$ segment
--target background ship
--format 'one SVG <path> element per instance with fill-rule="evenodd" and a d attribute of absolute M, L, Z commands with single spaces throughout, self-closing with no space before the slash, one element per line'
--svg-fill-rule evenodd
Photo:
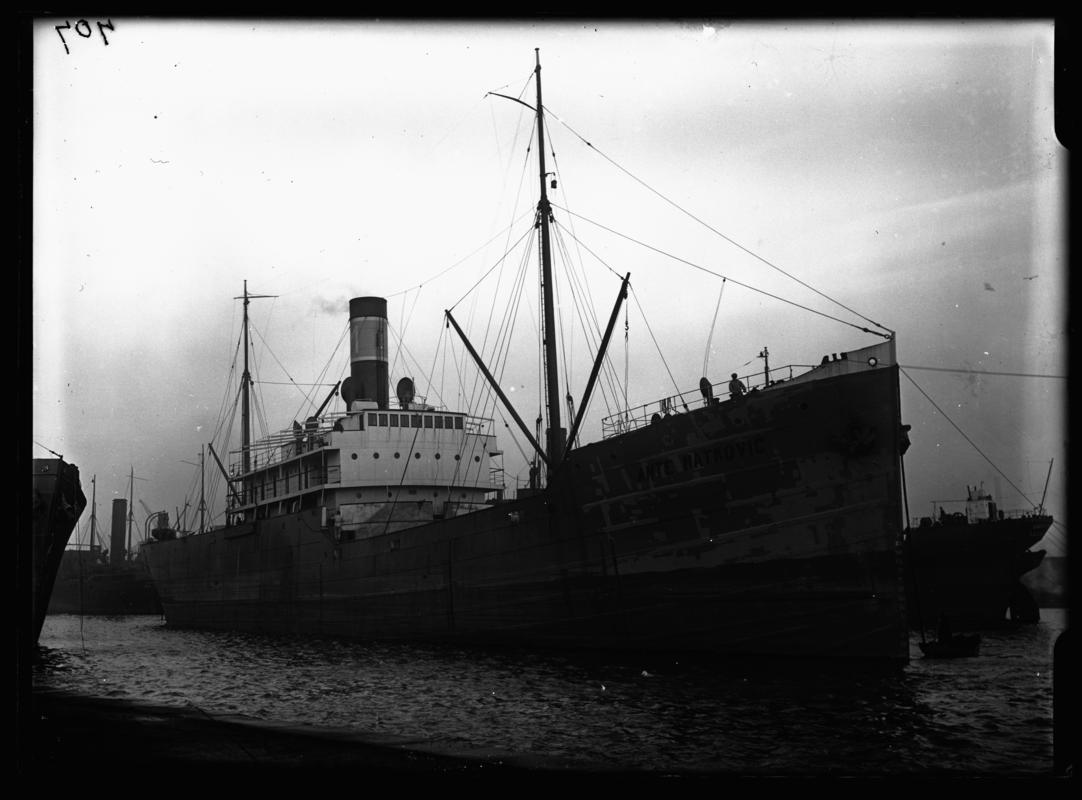
<path fill-rule="evenodd" d="M 361 296 L 349 301 L 350 375 L 340 385 L 346 412 L 313 416 L 253 444 L 249 432 L 248 291 L 245 285 L 240 459 L 227 470 L 210 450 L 230 488 L 225 525 L 197 535 L 160 531 L 144 550 L 169 625 L 363 638 L 458 639 L 509 644 L 907 660 L 902 554 L 901 456 L 905 446 L 893 333 L 877 334 L 886 341 L 824 358 L 816 367 L 765 368 L 748 392 L 720 400 L 726 386 L 703 378 L 698 391 L 674 395 L 607 419 L 602 440 L 580 446 L 578 432 L 630 279 L 624 276 L 589 379 L 569 430 L 562 426 L 553 293 L 539 62 L 536 111 L 541 194 L 533 226 L 540 236 L 547 426 L 534 437 L 449 310 L 445 317 L 535 453 L 530 485 L 509 499 L 492 477 L 498 455 L 493 420 L 429 405 L 416 397 L 411 380 L 397 382 L 397 407 L 390 402 L 386 300 Z"/>
<path fill-rule="evenodd" d="M 29 629 L 35 643 L 39 637 L 56 576 L 69 537 L 86 505 L 86 499 L 81 488 L 78 467 L 59 459 L 33 459 L 33 483 L 31 569 L 31 603 L 32 617 Z"/>
<path fill-rule="evenodd" d="M 983 486 L 968 487 L 964 511 L 949 511 L 941 505 L 937 516 L 923 518 L 907 532 L 909 619 L 912 628 L 931 627 L 942 616 L 946 616 L 955 629 L 997 627 L 1013 622 L 1038 622 L 1039 604 L 1019 578 L 1037 567 L 1045 556 L 1045 551 L 1028 549 L 1040 540 L 1052 525 L 1052 516 L 1043 513 L 1043 507 L 1027 512 L 1001 510 Z"/>
<path fill-rule="evenodd" d="M 103 548 L 96 527 L 96 482 L 95 478 L 88 544 L 67 548 L 63 555 L 48 606 L 48 613 L 95 614 L 99 615 L 162 614 L 161 605 L 140 549 L 133 551 L 130 545 L 131 516 L 125 498 L 113 499 L 110 542 L 110 548 Z M 157 516 L 159 527 L 168 527 L 168 520 Z"/>

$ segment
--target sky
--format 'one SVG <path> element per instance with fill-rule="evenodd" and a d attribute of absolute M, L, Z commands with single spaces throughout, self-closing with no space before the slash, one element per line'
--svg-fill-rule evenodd
<path fill-rule="evenodd" d="M 280 430 L 313 411 L 348 370 L 348 299 L 369 294 L 388 298 L 393 383 L 410 376 L 427 402 L 494 418 L 508 483 L 525 479 L 527 443 L 504 411 L 477 391 L 476 371 L 442 315 L 451 308 L 528 423 L 539 413 L 537 242 L 529 236 L 539 183 L 532 113 L 500 93 L 534 105 L 535 48 L 540 48 L 555 256 L 561 345 L 560 390 L 579 402 L 622 276 L 630 271 L 632 290 L 609 350 L 612 378 L 589 404 L 582 440 L 599 438 L 603 416 L 680 391 L 697 392 L 699 378 L 761 372 L 766 347 L 772 370 L 883 341 L 859 329 L 872 321 L 896 333 L 903 421 L 913 427 L 905 465 L 909 515 L 920 516 L 982 482 L 1010 510 L 1044 503 L 1057 521 L 1041 546 L 1062 554 L 1066 531 L 1067 448 L 1066 155 L 1054 132 L 1054 24 L 1050 21 L 553 21 L 186 20 L 75 18 L 37 20 L 33 36 L 32 431 L 34 457 L 58 453 L 79 466 L 88 497 L 95 476 L 99 525 L 133 483 L 137 528 L 145 528 L 146 509 L 176 511 L 197 499 L 199 457 L 234 405 L 242 291 L 265 296 L 249 303 L 256 391 L 255 435 Z M 504 340 L 497 325 L 507 310 L 515 325 Z"/>

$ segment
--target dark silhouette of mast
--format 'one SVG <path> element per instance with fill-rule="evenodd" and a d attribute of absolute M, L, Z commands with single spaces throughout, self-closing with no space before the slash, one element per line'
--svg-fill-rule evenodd
<path fill-rule="evenodd" d="M 201 445 L 200 460 L 200 475 L 201 479 L 200 490 L 200 533 L 205 532 L 205 466 L 203 445 Z"/>
<path fill-rule="evenodd" d="M 96 523 L 96 473 L 92 478 L 92 510 L 90 522 L 90 550 L 93 551 L 97 540 Z"/>
<path fill-rule="evenodd" d="M 540 198 L 537 208 L 541 230 L 543 305 L 544 323 L 545 366 L 549 428 L 547 434 L 547 451 L 550 470 L 556 468 L 562 459 L 564 448 L 564 433 L 561 427 L 560 398 L 558 379 L 555 320 L 549 230 L 549 218 L 551 214 L 546 187 L 544 129 L 539 48 L 535 48 L 536 59 L 537 119 L 539 164 Z"/>
<path fill-rule="evenodd" d="M 242 460 L 242 475 L 246 475 L 250 470 L 250 424 L 249 420 L 250 408 L 249 392 L 251 383 L 248 360 L 249 346 L 248 319 L 248 307 L 250 299 L 277 297 L 272 295 L 250 295 L 247 291 L 247 283 L 245 279 L 243 296 L 233 299 L 243 299 L 243 341 L 244 347 L 242 383 L 242 398 L 241 419 L 242 427 L 241 438 Z M 245 488 L 244 498 L 246 503 L 246 484 L 242 484 Z"/>

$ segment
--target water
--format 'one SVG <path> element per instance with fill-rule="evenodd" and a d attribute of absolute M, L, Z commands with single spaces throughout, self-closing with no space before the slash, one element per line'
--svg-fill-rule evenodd
<path fill-rule="evenodd" d="M 88 694 L 194 708 L 207 712 L 421 739 L 434 750 L 459 753 L 510 754 L 581 767 L 774 775 L 977 775 L 1047 777 L 1053 775 L 1052 646 L 1067 622 L 1064 609 L 1043 609 L 1039 625 L 984 633 L 980 657 L 939 661 L 921 658 L 919 633 L 911 637 L 911 661 L 906 667 L 872 668 L 841 662 L 811 666 L 672 657 L 487 650 L 396 644 L 369 644 L 171 630 L 157 617 L 47 616 L 40 640 L 43 661 L 34 670 L 34 684 Z"/>

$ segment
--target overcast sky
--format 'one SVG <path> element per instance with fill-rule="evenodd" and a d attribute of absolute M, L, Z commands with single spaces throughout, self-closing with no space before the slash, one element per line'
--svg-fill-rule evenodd
<path fill-rule="evenodd" d="M 560 372 L 578 403 L 592 363 L 572 300 L 589 293 L 600 326 L 607 320 L 623 272 L 633 274 L 625 350 L 623 316 L 610 352 L 632 406 L 697 386 L 704 367 L 713 381 L 762 369 L 759 351 L 768 346 L 772 369 L 875 343 L 858 313 L 898 333 L 903 421 L 914 427 L 905 464 L 911 516 L 929 513 L 933 500 L 965 498 L 966 486 L 984 482 L 1008 509 L 1038 503 L 1053 459 L 1046 507 L 1066 523 L 1066 380 L 1067 363 L 1065 233 L 1066 155 L 1053 130 L 1053 25 L 1049 22 L 802 22 L 496 23 L 199 21 L 76 18 L 60 35 L 48 19 L 35 28 L 33 136 L 33 435 L 35 457 L 54 450 L 79 466 L 87 493 L 96 474 L 99 520 L 107 520 L 110 498 L 127 495 L 129 468 L 136 472 L 136 516 L 190 502 L 199 453 L 237 391 L 234 364 L 242 289 L 272 297 L 250 304 L 260 402 L 255 434 L 282 429 L 311 411 L 349 368 L 344 333 L 351 296 L 385 295 L 392 329 L 392 384 L 409 375 L 430 402 L 457 408 L 476 393 L 458 387 L 457 372 L 473 375 L 441 317 L 448 307 L 481 345 L 492 308 L 501 316 L 530 247 L 526 239 L 501 266 L 485 274 L 528 229 L 538 181 L 530 111 L 488 91 L 534 101 L 534 47 L 540 48 L 558 243 L 557 277 L 566 361 Z M 511 350 L 496 362 L 523 418 L 533 421 L 538 405 L 536 258 L 529 262 Z M 520 447 L 492 403 L 509 478 L 526 476 Z M 598 394 L 590 405 L 586 440 L 622 399 Z M 750 285 L 830 316 L 810 312 L 739 285 Z M 1065 529 L 1056 526 L 1045 544 L 1059 551 Z M 638 247 L 594 222 L 657 248 Z"/>

